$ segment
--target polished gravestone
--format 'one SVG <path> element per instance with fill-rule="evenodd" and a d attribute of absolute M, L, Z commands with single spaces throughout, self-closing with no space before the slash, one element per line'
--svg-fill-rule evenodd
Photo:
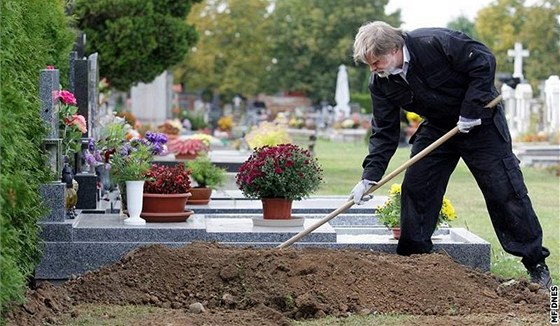
<path fill-rule="evenodd" d="M 175 223 L 148 223 L 144 226 L 127 226 L 122 223 L 123 217 L 117 214 L 104 213 L 103 209 L 82 212 L 76 220 L 59 223 L 43 223 L 42 237 L 45 246 L 42 259 L 36 270 L 36 278 L 40 280 L 62 280 L 117 261 L 130 250 L 147 244 L 162 244 L 174 247 L 182 246 L 194 241 L 208 241 L 234 246 L 275 247 L 313 225 L 346 202 L 346 198 L 336 196 L 314 197 L 300 201 L 294 202 L 293 215 L 304 219 L 304 225 L 297 227 L 270 227 L 255 225 L 252 220 L 262 213 L 260 201 L 239 198 L 239 191 L 216 192 L 209 205 L 195 206 L 186 205 L 194 213 L 185 222 Z M 354 248 L 386 252 L 395 252 L 397 243 L 388 229 L 379 224 L 374 214 L 374 208 L 385 200 L 385 196 L 376 196 L 374 200 L 359 206 L 355 205 L 348 210 L 321 226 L 292 245 L 297 248 L 314 246 L 337 249 Z M 448 229 L 442 228 L 433 235 L 434 250 L 445 252 L 458 262 L 467 266 L 487 272 L 490 267 L 490 244 L 464 229 Z"/>

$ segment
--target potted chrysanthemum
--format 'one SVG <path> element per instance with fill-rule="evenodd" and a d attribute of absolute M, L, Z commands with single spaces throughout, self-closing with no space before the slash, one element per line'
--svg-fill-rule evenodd
<path fill-rule="evenodd" d="M 185 210 L 188 199 L 191 195 L 190 191 L 191 189 L 190 178 L 191 170 L 185 168 L 185 165 L 180 163 L 173 166 L 169 166 L 153 164 L 150 169 L 146 174 L 147 179 L 144 184 L 143 202 L 142 213 L 139 215 L 148 222 L 183 222 L 193 213 Z"/>
<path fill-rule="evenodd" d="M 281 144 L 274 146 L 265 146 L 255 149 L 251 155 L 241 166 L 236 176 L 236 183 L 238 187 L 246 197 L 260 199 L 263 203 L 263 218 L 268 219 L 291 219 L 292 200 L 301 200 L 319 189 L 323 176 L 323 172 L 316 158 L 313 157 L 309 151 L 292 144 Z M 281 207 L 271 206 L 277 204 Z"/>
<path fill-rule="evenodd" d="M 188 138 L 180 138 L 172 139 L 168 144 L 169 151 L 174 153 L 176 159 L 184 160 L 185 159 L 194 159 L 198 156 L 207 153 L 210 149 L 208 145 L 204 140 L 197 138 L 190 137 Z"/>
<path fill-rule="evenodd" d="M 400 239 L 400 228 L 401 196 L 401 184 L 394 184 L 390 187 L 388 199 L 381 205 L 376 208 L 376 212 L 379 222 L 391 230 L 395 239 Z M 446 197 L 444 197 L 441 209 L 438 216 L 437 227 L 444 225 L 451 221 L 456 219 L 456 215 L 455 210 L 450 200 Z"/>

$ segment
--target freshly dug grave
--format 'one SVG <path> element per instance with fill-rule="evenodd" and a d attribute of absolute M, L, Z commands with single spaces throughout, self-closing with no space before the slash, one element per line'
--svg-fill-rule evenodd
<path fill-rule="evenodd" d="M 115 305 L 149 305 L 181 312 L 186 325 L 220 324 L 225 325 L 286 325 L 293 319 L 321 318 L 327 315 L 342 317 L 354 314 L 386 314 L 390 313 L 454 318 L 458 316 L 497 315 L 534 318 L 540 315 L 545 324 L 548 312 L 548 293 L 524 280 L 509 282 L 464 267 L 443 254 L 415 255 L 408 257 L 358 250 L 340 250 L 320 248 L 293 249 L 226 247 L 213 243 L 197 242 L 175 249 L 160 245 L 153 245 L 136 249 L 125 256 L 121 261 L 93 272 L 89 272 L 58 287 L 43 283 L 36 291 L 29 291 L 27 303 L 8 314 L 8 324 L 35 325 L 45 321 L 53 323 L 68 314 L 79 315 L 79 305 L 87 303 Z M 192 304 L 202 304 L 205 312 L 197 314 L 192 310 Z"/>

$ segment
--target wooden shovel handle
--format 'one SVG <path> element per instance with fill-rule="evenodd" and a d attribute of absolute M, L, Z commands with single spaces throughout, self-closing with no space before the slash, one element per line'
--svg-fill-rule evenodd
<path fill-rule="evenodd" d="M 387 183 L 403 171 L 427 155 L 432 151 L 448 140 L 459 132 L 459 128 L 456 126 L 430 145 L 411 158 L 368 189 L 365 194 L 366 195 L 370 194 Z M 302 231 L 278 246 L 276 247 L 281 249 L 289 246 L 303 237 L 348 209 L 354 205 L 354 200 L 350 200 L 337 209 L 321 219 L 308 228 Z M 484 107 L 486 108 L 492 108 L 498 104 L 502 99 L 503 96 L 499 95 Z"/>

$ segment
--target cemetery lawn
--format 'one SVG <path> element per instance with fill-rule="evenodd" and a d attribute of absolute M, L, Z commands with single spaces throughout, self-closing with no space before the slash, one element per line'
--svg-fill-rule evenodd
<path fill-rule="evenodd" d="M 495 234 L 488 215 L 482 195 L 473 177 L 461 159 L 452 177 L 447 190 L 446 195 L 452 202 L 458 216 L 457 220 L 452 223 L 452 227 L 465 228 L 491 243 L 492 252 L 491 273 L 508 278 L 515 278 L 526 276 L 526 271 L 519 258 L 515 257 L 504 252 Z M 560 178 L 550 170 L 525 167 L 522 169 L 531 200 L 544 232 L 544 239 L 543 244 L 552 252 L 547 261 L 554 284 L 560 284 Z M 361 163 L 367 152 L 367 145 L 363 142 L 353 142 L 343 143 L 318 140 L 315 148 L 316 154 L 324 170 L 325 182 L 317 194 L 330 195 L 348 195 L 351 189 L 361 177 Z M 409 159 L 410 150 L 407 146 L 398 149 L 385 174 L 390 173 Z M 374 195 L 387 196 L 390 184 L 402 182 L 404 171 L 387 184 L 376 191 Z"/>

